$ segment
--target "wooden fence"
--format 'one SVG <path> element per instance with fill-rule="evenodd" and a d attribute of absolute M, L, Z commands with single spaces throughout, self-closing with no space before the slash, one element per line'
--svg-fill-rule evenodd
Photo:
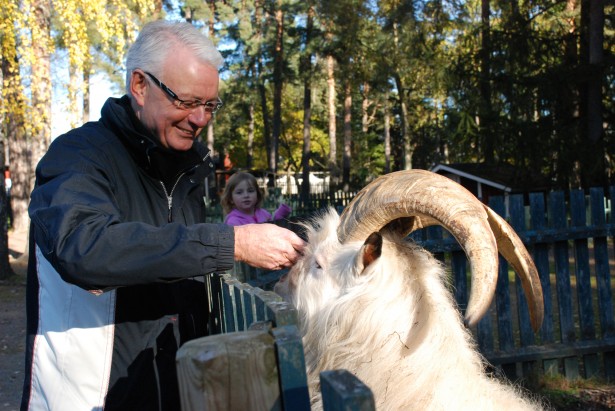
<path fill-rule="evenodd" d="M 508 220 L 531 251 L 539 273 L 545 299 L 545 318 L 540 332 L 536 334 L 531 330 L 527 306 L 520 282 L 509 271 L 507 263 L 501 259 L 495 299 L 490 310 L 474 331 L 482 352 L 491 363 L 501 368 L 509 378 L 529 377 L 535 373 L 561 374 L 570 379 L 600 377 L 611 381 L 615 379 L 615 324 L 611 270 L 615 269 L 613 259 L 615 228 L 612 205 L 615 194 L 615 185 L 606 191 L 601 188 L 592 188 L 587 193 L 580 189 L 567 192 L 535 193 L 491 198 L 489 206 Z M 436 226 L 411 235 L 416 240 L 450 265 L 455 296 L 461 311 L 466 308 L 468 292 L 468 270 L 466 258 L 456 241 Z"/>
<path fill-rule="evenodd" d="M 302 341 L 297 326 L 297 313 L 294 307 L 282 301 L 278 295 L 240 282 L 229 275 L 209 274 L 206 278 L 205 284 L 210 300 L 210 314 L 208 328 L 213 335 L 190 341 L 184 344 L 177 353 L 177 368 L 182 411 L 222 410 L 305 411 L 311 410 Z M 321 373 L 320 380 L 324 411 L 337 411 L 350 410 L 373 411 L 375 407 L 373 395 L 370 389 L 346 370 L 331 370 Z"/>
<path fill-rule="evenodd" d="M 571 379 L 596 376 L 615 381 L 615 325 L 612 274 L 615 270 L 614 246 L 615 228 L 615 214 L 613 207 L 615 196 L 615 185 L 607 189 L 593 188 L 587 191 L 579 190 L 511 195 L 507 197 L 491 197 L 489 206 L 508 220 L 520 236 L 532 254 L 540 275 L 545 299 L 545 317 L 541 331 L 535 335 L 530 326 L 527 307 L 520 283 L 509 270 L 507 263 L 501 260 L 495 299 L 489 314 L 482 320 L 474 331 L 481 350 L 490 362 L 504 371 L 511 378 L 527 377 L 532 373 L 560 373 Z M 468 269 L 466 257 L 457 242 L 440 227 L 432 227 L 414 233 L 411 237 L 440 258 L 450 267 L 453 290 L 460 309 L 464 311 L 468 297 Z M 341 209 L 353 198 L 351 193 L 337 198 L 317 195 L 310 204 L 315 210 L 331 205 Z M 253 273 L 244 279 L 254 285 L 264 287 L 277 277 L 276 273 Z M 299 201 L 297 197 L 290 197 L 289 201 Z"/>
<path fill-rule="evenodd" d="M 266 210 L 272 212 L 283 202 L 289 205 L 292 209 L 292 216 L 307 216 L 315 213 L 328 207 L 332 207 L 340 211 L 353 199 L 357 192 L 346 192 L 338 191 L 333 193 L 312 193 L 307 200 L 301 200 L 299 195 L 295 194 L 287 195 L 270 195 L 265 198 L 263 206 Z M 207 201 L 207 207 L 206 222 L 223 222 L 223 212 L 218 199 Z"/>
<path fill-rule="evenodd" d="M 490 207 L 509 221 L 531 252 L 540 275 L 545 301 L 545 318 L 540 333 L 534 333 L 530 326 L 528 310 L 521 284 L 503 259 L 500 264 L 496 295 L 489 313 L 473 331 L 484 356 L 511 379 L 526 378 L 536 374 L 562 374 L 569 379 L 598 377 L 613 381 L 615 377 L 615 319 L 613 297 L 615 283 L 611 278 L 615 270 L 615 214 L 614 210 L 615 186 L 606 189 L 574 190 L 492 197 L 489 202 Z M 431 227 L 412 234 L 412 238 L 434 253 L 450 267 L 453 291 L 460 309 L 464 312 L 468 297 L 469 268 L 466 257 L 455 239 L 439 227 Z M 274 273 L 253 274 L 245 279 L 254 285 L 264 287 L 278 276 Z M 346 205 L 352 198 L 339 199 L 335 205 Z"/>

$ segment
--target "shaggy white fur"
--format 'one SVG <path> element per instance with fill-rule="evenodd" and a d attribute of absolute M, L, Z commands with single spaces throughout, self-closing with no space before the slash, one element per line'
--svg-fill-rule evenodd
<path fill-rule="evenodd" d="M 441 263 L 425 250 L 391 233 L 383 233 L 382 255 L 365 267 L 363 263 L 363 243 L 339 244 L 336 232 L 340 217 L 332 209 L 307 227 L 308 246 L 302 259 L 292 268 L 287 277 L 277 284 L 275 290 L 296 307 L 299 314 L 311 394 L 315 409 L 320 407 L 319 373 L 324 370 L 347 369 L 372 389 L 378 410 L 542 410 L 542 405 L 512 385 L 492 378 L 485 373 L 485 362 L 476 349 L 472 336 L 464 326 L 461 316 L 445 283 L 445 270 Z"/>

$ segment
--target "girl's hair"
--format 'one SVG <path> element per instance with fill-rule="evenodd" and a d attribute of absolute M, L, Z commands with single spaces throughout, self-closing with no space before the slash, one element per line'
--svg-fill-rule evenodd
<path fill-rule="evenodd" d="M 257 202 L 254 208 L 261 208 L 263 201 L 263 195 L 262 191 L 258 185 L 256 178 L 252 174 L 245 172 L 236 172 L 228 180 L 221 198 L 221 204 L 225 215 L 228 214 L 235 206 L 232 200 L 232 194 L 236 187 L 243 181 L 247 181 L 249 185 L 255 189 L 257 193 Z"/>

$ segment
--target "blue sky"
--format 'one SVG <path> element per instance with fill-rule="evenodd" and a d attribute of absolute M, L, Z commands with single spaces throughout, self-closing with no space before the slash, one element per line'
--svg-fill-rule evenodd
<path fill-rule="evenodd" d="M 68 114 L 68 100 L 67 95 L 68 69 L 66 59 L 61 53 L 56 53 L 52 58 L 52 114 L 51 112 L 52 139 L 70 130 L 70 118 Z M 90 120 L 99 120 L 101 107 L 108 97 L 121 97 L 124 93 L 123 85 L 118 86 L 110 82 L 107 76 L 102 72 L 98 72 L 91 77 L 90 82 Z"/>

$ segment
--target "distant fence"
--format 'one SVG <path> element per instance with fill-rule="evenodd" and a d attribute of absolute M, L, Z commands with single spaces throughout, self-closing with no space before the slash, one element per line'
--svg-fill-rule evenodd
<path fill-rule="evenodd" d="M 301 195 L 296 194 L 282 195 L 278 189 L 270 189 L 264 200 L 263 208 L 271 212 L 273 212 L 282 202 L 292 207 L 292 216 L 297 216 L 301 217 L 311 215 L 321 210 L 331 207 L 341 211 L 354 197 L 357 193 L 356 191 L 346 192 L 339 190 L 332 193 L 327 192 L 323 193 L 311 193 L 307 199 L 301 199 Z M 222 209 L 218 201 L 211 201 L 207 204 L 206 213 L 206 222 L 222 222 L 224 218 Z"/>
<path fill-rule="evenodd" d="M 569 379 L 597 377 L 615 381 L 615 319 L 611 273 L 615 263 L 613 258 L 615 227 L 612 208 L 615 191 L 615 186 L 605 191 L 601 188 L 591 188 L 587 195 L 582 189 L 568 192 L 534 193 L 527 195 L 512 195 L 507 198 L 495 197 L 490 200 L 490 207 L 507 218 L 531 252 L 539 272 L 545 300 L 545 318 L 540 332 L 536 334 L 531 330 L 527 305 L 520 282 L 515 276 L 509 276 L 508 264 L 501 259 L 495 299 L 489 313 L 480 321 L 475 332 L 481 351 L 491 363 L 502 368 L 510 378 L 527 377 L 532 373 L 563 374 Z M 468 289 L 467 263 L 465 255 L 453 238 L 445 236 L 439 227 L 432 227 L 413 234 L 413 238 L 450 265 L 456 301 L 463 312 L 467 303 Z"/>

